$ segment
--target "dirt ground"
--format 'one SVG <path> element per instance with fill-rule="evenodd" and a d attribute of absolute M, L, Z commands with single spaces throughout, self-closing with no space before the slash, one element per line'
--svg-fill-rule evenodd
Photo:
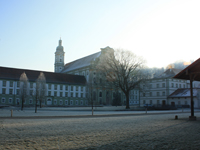
<path fill-rule="evenodd" d="M 200 113 L 194 113 L 197 117 L 197 121 L 188 121 L 189 113 L 178 114 L 179 120 L 174 119 L 175 114 L 137 115 L 133 116 L 109 117 L 83 118 L 70 118 L 48 119 L 0 119 L 0 149 L 20 149 L 18 150 L 28 149 L 47 150 L 56 149 L 93 149 L 118 150 L 125 149 L 129 150 L 134 149 L 150 149 L 183 150 L 200 149 Z"/>

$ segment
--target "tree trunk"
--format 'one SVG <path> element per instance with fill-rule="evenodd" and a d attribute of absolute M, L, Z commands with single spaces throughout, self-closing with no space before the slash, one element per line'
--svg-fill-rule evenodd
<path fill-rule="evenodd" d="M 23 110 L 24 99 L 22 97 L 22 101 L 21 110 Z"/>
<path fill-rule="evenodd" d="M 35 113 L 37 113 L 37 100 L 36 98 L 35 109 Z"/>
<path fill-rule="evenodd" d="M 129 104 L 129 93 L 126 93 L 126 109 L 130 109 Z"/>
<path fill-rule="evenodd" d="M 40 107 L 41 109 L 42 101 L 42 100 L 40 100 Z"/>

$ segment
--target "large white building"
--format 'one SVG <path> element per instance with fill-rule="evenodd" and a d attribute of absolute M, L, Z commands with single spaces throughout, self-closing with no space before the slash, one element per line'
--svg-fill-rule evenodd
<path fill-rule="evenodd" d="M 147 82 L 146 83 L 141 86 L 143 86 L 142 89 L 143 89 L 140 93 L 140 106 L 143 106 L 144 104 L 161 105 L 174 105 L 174 101 L 172 101 L 169 97 L 170 95 L 178 89 L 182 89 L 189 88 L 189 81 L 187 80 L 178 79 L 172 78 L 182 70 L 178 69 L 170 68 L 172 69 L 168 69 L 160 75 L 151 79 L 147 80 Z M 199 82 L 194 82 L 193 85 L 194 87 L 198 87 L 199 86 Z M 177 105 L 180 104 L 176 102 L 175 104 Z M 181 104 L 183 104 L 182 102 Z"/>
<path fill-rule="evenodd" d="M 19 88 L 19 80 L 21 73 L 25 72 L 29 80 L 30 95 L 25 102 L 25 105 L 34 105 L 34 98 L 32 94 L 35 89 L 36 80 L 41 72 L 45 74 L 47 84 L 46 85 L 47 89 L 46 94 L 46 99 L 42 105 L 57 106 L 71 106 L 88 105 L 88 92 L 86 86 L 86 82 L 92 79 L 92 82 L 96 83 L 93 90 L 95 94 L 94 101 L 96 105 L 111 105 L 113 101 L 114 95 L 117 90 L 120 94 L 122 104 L 125 104 L 125 95 L 118 89 L 113 88 L 106 85 L 106 78 L 94 68 L 92 68 L 92 64 L 98 59 L 105 56 L 109 52 L 115 51 L 109 47 L 103 48 L 98 52 L 93 54 L 65 64 L 64 60 L 65 56 L 64 48 L 62 45 L 62 41 L 60 38 L 55 54 L 54 73 L 52 72 L 39 71 L 35 70 L 21 69 L 2 67 L 0 67 L 0 105 L 15 105 L 20 103 Z M 135 89 L 130 92 L 130 105 L 139 105 L 139 90 Z"/>

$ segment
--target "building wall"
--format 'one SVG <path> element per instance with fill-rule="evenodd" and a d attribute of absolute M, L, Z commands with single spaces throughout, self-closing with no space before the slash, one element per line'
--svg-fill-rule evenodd
<path fill-rule="evenodd" d="M 47 83 L 46 86 L 47 87 L 46 94 L 46 98 L 43 104 L 43 105 L 56 106 L 71 106 L 88 105 L 85 92 L 86 92 L 85 86 L 79 85 L 56 84 L 52 83 Z M 7 80 L 0 80 L 0 105 L 16 105 L 20 104 L 21 100 L 19 94 L 20 89 L 19 86 L 19 81 Z M 35 100 L 33 94 L 35 90 L 36 83 L 30 82 L 29 85 L 30 96 L 27 98 L 24 104 L 27 105 L 33 105 L 35 104 Z M 4 86 L 3 83 L 7 83 Z"/>
<path fill-rule="evenodd" d="M 168 100 L 168 96 L 173 93 L 173 92 L 179 88 L 187 88 L 188 84 L 189 83 L 185 80 L 179 80 L 171 78 L 161 78 L 157 79 L 151 79 L 146 82 L 148 83 L 143 84 L 141 88 L 143 89 L 140 93 L 141 98 L 140 99 L 140 105 L 141 107 L 145 104 L 162 105 L 163 103 L 168 104 L 170 104 Z"/>
<path fill-rule="evenodd" d="M 191 101 L 190 97 L 185 97 L 187 98 L 184 97 L 182 98 L 172 98 L 174 99 L 170 98 L 168 99 L 170 100 L 168 100 L 170 104 L 173 103 L 177 106 L 180 107 L 182 107 L 182 105 L 189 105 L 191 108 Z M 200 108 L 200 100 L 198 99 L 196 98 L 198 97 L 193 97 L 194 104 L 194 108 Z"/>
<path fill-rule="evenodd" d="M 85 67 L 74 70 L 67 72 L 67 74 L 80 75 L 84 75 L 88 83 L 89 82 L 94 82 L 95 79 L 96 86 L 94 86 L 94 90 L 96 93 L 96 99 L 95 103 L 98 105 L 112 105 L 113 97 L 113 93 L 116 92 L 116 89 L 113 87 L 108 86 L 104 83 L 106 83 L 106 78 L 101 75 L 101 73 L 99 73 L 95 70 L 90 68 L 90 66 L 86 67 Z M 132 105 L 139 105 L 139 89 L 135 89 L 130 92 L 130 99 L 129 104 Z M 118 91 L 121 93 L 121 100 L 123 105 L 127 104 L 124 102 L 126 101 L 125 96 L 121 90 Z M 100 92 L 102 92 L 102 94 L 100 97 Z"/>

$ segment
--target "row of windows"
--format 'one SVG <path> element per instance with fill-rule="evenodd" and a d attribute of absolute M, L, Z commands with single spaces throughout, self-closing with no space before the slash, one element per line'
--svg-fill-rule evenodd
<path fill-rule="evenodd" d="M 8 82 L 10 87 L 13 87 L 13 81 L 9 81 L 11 82 Z M 6 87 L 6 81 L 3 81 L 3 87 Z M 30 88 L 33 88 L 33 83 L 30 83 Z M 51 89 L 51 84 L 48 84 L 48 89 Z M 54 86 L 54 90 L 57 90 L 57 86 L 55 84 Z M 60 85 L 60 90 L 63 90 L 63 85 Z M 69 87 L 71 90 L 72 92 L 73 90 L 73 86 L 69 86 Z M 68 86 L 65 86 L 65 90 L 68 91 Z M 78 90 L 78 86 L 75 86 L 76 90 L 77 92 Z M 18 83 L 20 82 L 17 82 L 17 86 L 18 88 L 20 84 Z M 83 91 L 83 87 L 81 87 L 81 91 Z"/>
<path fill-rule="evenodd" d="M 174 84 L 176 83 L 171 83 L 171 87 L 182 88 L 182 87 L 185 88 L 186 86 L 184 83 L 183 85 L 181 84 L 178 85 L 178 83 Z M 156 84 L 156 88 L 162 88 L 160 87 L 164 88 L 167 86 L 165 85 L 167 84 L 163 83 L 162 82 L 161 87 L 160 84 Z M 149 84 L 149 88 L 152 88 L 153 87 L 152 84 Z M 143 88 L 147 87 L 145 86 L 147 85 L 143 85 Z"/>
<path fill-rule="evenodd" d="M 67 92 L 69 88 L 72 92 L 74 89 L 73 87 L 74 87 L 74 86 L 69 86 L 70 87 L 66 86 L 65 85 L 65 89 Z M 51 84 L 49 84 L 48 87 L 49 90 L 51 90 Z M 54 90 L 57 90 L 57 86 L 55 84 L 54 86 Z M 63 85 L 60 85 L 60 90 L 63 90 Z M 75 89 L 76 89 L 77 92 L 78 90 L 78 86 L 75 86 Z M 81 91 L 83 91 L 83 87 L 81 87 Z"/>
<path fill-rule="evenodd" d="M 11 82 L 8 82 L 10 87 L 13 87 L 13 81 L 9 81 Z M 7 86 L 6 85 L 6 81 L 3 81 L 3 87 Z M 19 87 L 19 82 L 17 82 L 17 87 Z"/>
<path fill-rule="evenodd" d="M 159 105 L 160 103 L 160 101 L 163 101 L 161 102 L 165 103 L 165 100 L 159 100 L 158 99 L 156 104 Z M 146 100 L 143 100 L 143 104 L 147 104 Z M 150 101 L 149 99 L 149 104 L 153 104 L 151 99 Z"/>
<path fill-rule="evenodd" d="M 69 97 L 68 94 L 68 92 L 66 92 L 64 93 L 65 95 L 64 96 L 67 97 Z M 51 93 L 51 91 L 48 91 L 48 96 L 52 96 Z M 70 97 L 73 97 L 74 97 L 74 93 L 70 93 Z M 54 96 L 59 96 L 57 94 L 59 93 L 55 92 L 54 91 Z M 60 97 L 63 97 L 63 94 L 63 92 L 60 92 Z M 84 97 L 82 92 L 80 96 L 82 99 Z M 76 97 L 78 97 L 78 93 L 76 93 L 75 96 Z"/>
<path fill-rule="evenodd" d="M 181 80 L 175 79 L 171 79 L 171 81 L 181 82 L 186 83 L 186 80 Z M 148 82 L 153 82 L 151 81 L 155 82 L 166 81 L 166 79 L 161 79 L 157 80 L 151 80 Z"/>
<path fill-rule="evenodd" d="M 163 93 L 162 91 L 162 95 L 160 95 L 161 92 L 156 92 L 156 96 L 164 96 L 167 94 L 164 92 Z M 153 96 L 153 92 L 151 92 L 150 91 L 149 96 Z M 143 93 L 143 97 L 147 96 L 146 95 L 146 93 Z"/>
<path fill-rule="evenodd" d="M 58 100 L 54 100 L 54 105 L 59 105 L 63 105 L 63 100 L 57 101 Z M 80 104 L 79 103 L 78 99 L 77 101 L 76 99 L 75 104 L 76 105 L 83 105 L 83 100 L 80 101 Z M 70 100 L 70 105 L 74 105 L 74 101 L 72 100 Z M 68 100 L 65 100 L 65 105 L 69 105 L 68 102 Z M 88 103 L 89 102 L 85 101 L 85 105 L 88 105 Z M 59 101 L 59 104 L 58 103 Z"/>
<path fill-rule="evenodd" d="M 159 105 L 161 100 L 157 100 L 157 105 Z M 188 105 L 188 102 L 186 101 L 184 101 L 184 105 Z M 149 99 L 149 104 L 153 104 L 151 99 L 150 101 Z M 146 100 L 143 100 L 143 104 L 146 104 Z M 178 105 L 181 105 L 181 101 L 178 101 Z M 162 100 L 162 102 L 165 101 L 166 100 Z M 173 102 L 170 104 L 174 103 L 175 105 L 175 102 Z M 165 103 L 166 102 L 164 102 L 164 103 Z"/>
<path fill-rule="evenodd" d="M 30 100 L 26 100 L 25 99 L 24 103 L 25 105 L 27 101 L 27 104 L 32 104 L 33 104 L 33 100 L 31 98 Z M 11 103 L 9 104 L 13 103 L 13 99 L 11 98 L 9 98 L 8 101 L 8 103 Z M 1 103 L 6 103 L 6 99 L 4 98 L 2 98 L 1 101 Z M 58 101 L 56 100 L 54 100 L 54 105 L 58 105 Z M 77 99 L 75 102 L 75 105 L 79 105 L 79 101 Z M 59 103 L 59 105 L 63 105 L 63 100 L 60 100 Z M 65 100 L 65 105 L 68 105 L 68 100 Z M 15 100 L 17 101 L 17 104 L 21 104 L 20 103 L 19 99 Z M 73 100 L 71 100 L 70 103 L 70 105 L 73 105 Z M 81 100 L 80 103 L 80 105 L 83 105 L 83 100 Z M 86 100 L 85 102 L 86 106 L 88 103 Z M 44 105 L 44 102 L 43 103 Z M 28 102 L 29 101 L 29 103 Z"/>

